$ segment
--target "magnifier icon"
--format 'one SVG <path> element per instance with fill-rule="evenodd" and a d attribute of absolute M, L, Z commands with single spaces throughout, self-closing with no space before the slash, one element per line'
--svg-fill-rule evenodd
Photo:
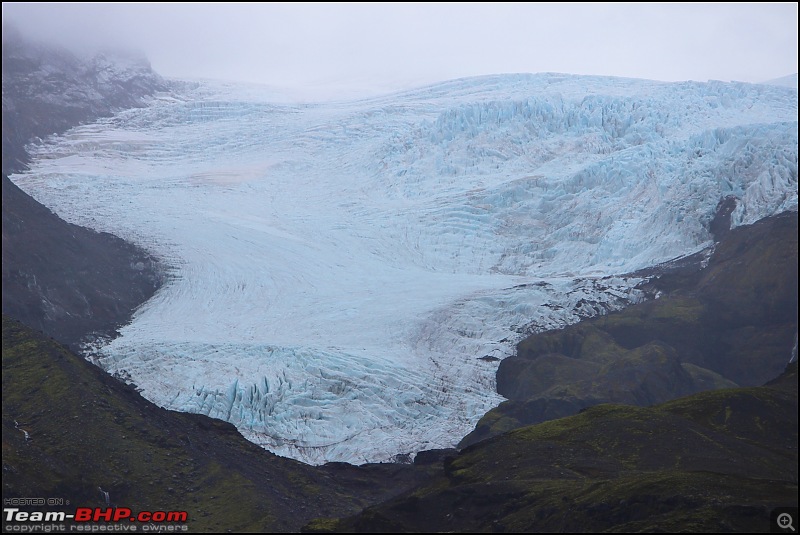
<path fill-rule="evenodd" d="M 777 518 L 777 525 L 782 529 L 791 529 L 792 533 L 796 531 L 793 525 L 793 520 L 791 515 L 787 513 L 781 513 Z"/>

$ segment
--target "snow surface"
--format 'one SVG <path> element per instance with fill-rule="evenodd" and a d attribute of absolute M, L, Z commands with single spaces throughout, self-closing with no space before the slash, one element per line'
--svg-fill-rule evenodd
<path fill-rule="evenodd" d="M 763 83 L 765 84 L 779 86 L 787 87 L 797 89 L 798 87 L 798 73 L 794 73 L 786 76 L 769 80 Z"/>
<path fill-rule="evenodd" d="M 627 79 L 546 74 L 494 76 L 459 80 L 371 99 L 310 105 L 279 103 L 256 87 L 208 83 L 154 100 L 150 106 L 77 128 L 36 148 L 32 169 L 12 179 L 67 220 L 120 235 L 160 255 L 171 265 L 171 278 L 114 341 L 100 348 L 100 365 L 136 384 L 148 398 L 168 408 L 207 414 L 233 422 L 247 438 L 275 452 L 309 462 L 342 461 L 357 463 L 389 460 L 400 454 L 456 444 L 501 397 L 495 393 L 496 360 L 507 357 L 523 335 L 563 325 L 640 300 L 636 279 L 621 275 L 710 245 L 707 227 L 719 199 L 732 194 L 742 199 L 732 218 L 737 226 L 777 212 L 797 209 L 797 89 L 737 83 L 662 83 Z"/>

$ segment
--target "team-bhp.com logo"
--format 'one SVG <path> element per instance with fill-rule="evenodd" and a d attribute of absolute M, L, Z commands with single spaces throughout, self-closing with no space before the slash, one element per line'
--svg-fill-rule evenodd
<path fill-rule="evenodd" d="M 130 509 L 126 508 L 78 508 L 74 516 L 74 522 L 97 522 L 101 521 L 112 522 L 118 522 L 126 520 L 133 522 L 186 522 L 188 518 L 187 511 L 156 511 L 152 512 L 146 511 L 140 512 L 134 515 Z"/>
<path fill-rule="evenodd" d="M 184 511 L 142 511 L 135 514 L 130 508 L 120 507 L 93 508 L 87 507 L 78 507 L 73 515 L 62 511 L 24 511 L 14 507 L 4 507 L 5 531 L 33 532 L 37 529 L 24 529 L 32 523 L 52 523 L 54 527 L 61 523 L 61 527 L 56 527 L 54 531 L 106 531 L 111 529 L 99 529 L 102 522 L 104 528 L 110 528 L 107 523 L 126 525 L 123 530 L 136 532 L 138 527 L 143 531 L 168 531 L 164 528 L 169 526 L 169 531 L 187 531 L 188 512 Z M 69 527 L 62 524 L 69 521 Z M 185 523 L 182 525 L 175 525 L 175 523 Z"/>

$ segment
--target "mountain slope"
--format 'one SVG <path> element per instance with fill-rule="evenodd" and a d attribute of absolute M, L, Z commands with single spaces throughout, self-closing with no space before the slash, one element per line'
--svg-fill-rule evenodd
<path fill-rule="evenodd" d="M 2 219 L 2 310 L 33 328 L 47 333 L 63 343 L 76 347 L 90 333 L 113 333 L 137 306 L 151 297 L 161 282 L 157 261 L 144 251 L 108 233 L 100 233 L 65 222 L 23 192 L 4 175 L 2 185 L 3 204 Z"/>
<path fill-rule="evenodd" d="M 584 407 L 607 402 L 627 403 L 646 406 L 707 389 L 760 384 L 779 373 L 789 359 L 797 336 L 797 313 L 798 225 L 797 212 L 789 212 L 732 230 L 716 246 L 705 267 L 694 271 L 684 269 L 652 279 L 645 287 L 660 298 L 555 331 L 533 335 L 519 343 L 517 355 L 502 361 L 498 370 L 498 392 L 510 399 L 483 416 L 475 430 L 460 443 L 464 446 L 514 428 L 573 414 Z"/>
<path fill-rule="evenodd" d="M 404 465 L 376 465 L 361 467 L 338 465 L 316 468 L 271 454 L 245 440 L 232 425 L 203 416 L 165 411 L 142 398 L 137 392 L 51 340 L 4 316 L 2 346 L 3 388 L 3 499 L 37 496 L 58 497 L 71 501 L 64 510 L 71 513 L 79 506 L 104 506 L 98 487 L 109 493 L 112 504 L 134 510 L 187 510 L 189 515 L 188 525 L 192 531 L 295 531 L 313 516 L 352 514 L 366 505 L 394 495 L 419 480 L 423 471 Z"/>
<path fill-rule="evenodd" d="M 76 125 L 108 115 L 117 110 L 142 105 L 145 97 L 167 88 L 166 82 L 152 70 L 146 58 L 134 55 L 112 54 L 99 54 L 88 60 L 79 58 L 65 50 L 28 41 L 14 27 L 4 24 L 2 35 L 2 115 L 3 127 L 2 150 L 2 173 L 6 174 L 23 169 L 30 160 L 24 146 L 36 139 L 56 133 L 61 133 Z"/>
<path fill-rule="evenodd" d="M 152 296 L 163 279 L 157 261 L 145 251 L 107 233 L 100 233 L 66 223 L 14 185 L 6 174 L 24 169 L 30 159 L 25 147 L 27 143 L 129 106 L 141 106 L 145 98 L 157 91 L 166 89 L 166 84 L 142 58 L 99 55 L 89 60 L 82 60 L 65 51 L 28 42 L 12 28 L 4 25 L 2 47 L 2 115 L 3 129 L 2 152 L 2 311 L 74 348 L 88 335 L 110 335 L 129 318 L 134 309 Z"/>
<path fill-rule="evenodd" d="M 789 75 L 774 79 L 769 80 L 763 83 L 770 85 L 782 86 L 783 87 L 798 88 L 798 73 L 794 73 Z"/>
<path fill-rule="evenodd" d="M 400 497 L 343 520 L 318 519 L 304 529 L 310 531 L 372 532 L 501 531 L 521 532 L 678 531 L 770 531 L 770 510 L 780 506 L 797 506 L 797 456 L 798 402 L 797 363 L 791 364 L 780 378 L 760 387 L 726 389 L 697 394 L 650 408 L 600 404 L 574 416 L 516 430 L 470 447 L 445 462 L 441 473 L 429 482 Z"/>

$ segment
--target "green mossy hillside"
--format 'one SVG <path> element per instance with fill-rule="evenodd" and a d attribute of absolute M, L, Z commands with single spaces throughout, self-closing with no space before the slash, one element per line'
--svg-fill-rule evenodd
<path fill-rule="evenodd" d="M 644 289 L 660 297 L 559 330 L 532 335 L 518 344 L 517 355 L 502 361 L 497 373 L 498 392 L 510 399 L 486 414 L 459 446 L 464 447 L 515 428 L 577 413 L 581 409 L 608 402 L 647 406 L 709 389 L 759 385 L 780 373 L 790 356 L 797 337 L 798 213 L 789 212 L 729 231 L 715 249 L 705 269 L 664 273 L 645 284 Z"/>
<path fill-rule="evenodd" d="M 696 394 L 650 408 L 607 404 L 591 407 L 577 415 L 522 428 L 474 445 L 446 461 L 439 476 L 400 497 L 338 522 L 330 519 L 313 521 L 303 529 L 310 531 L 373 532 L 417 532 L 462 531 L 480 532 L 719 531 L 769 532 L 771 509 L 781 506 L 797 506 L 797 421 L 797 366 L 795 362 L 777 381 L 762 387 L 724 389 Z"/>
<path fill-rule="evenodd" d="M 315 467 L 274 455 L 245 440 L 232 425 L 200 415 L 171 412 L 151 404 L 136 391 L 44 336 L 3 315 L 2 370 L 3 383 L 2 416 L 3 498 L 56 497 L 71 501 L 64 510 L 71 514 L 76 506 L 105 507 L 99 488 L 109 493 L 111 504 L 136 510 L 188 510 L 190 530 L 201 532 L 251 531 L 295 531 L 312 517 L 351 515 L 363 507 L 395 495 L 420 480 L 424 471 L 407 465 L 368 465 L 361 467 L 339 464 Z"/>

